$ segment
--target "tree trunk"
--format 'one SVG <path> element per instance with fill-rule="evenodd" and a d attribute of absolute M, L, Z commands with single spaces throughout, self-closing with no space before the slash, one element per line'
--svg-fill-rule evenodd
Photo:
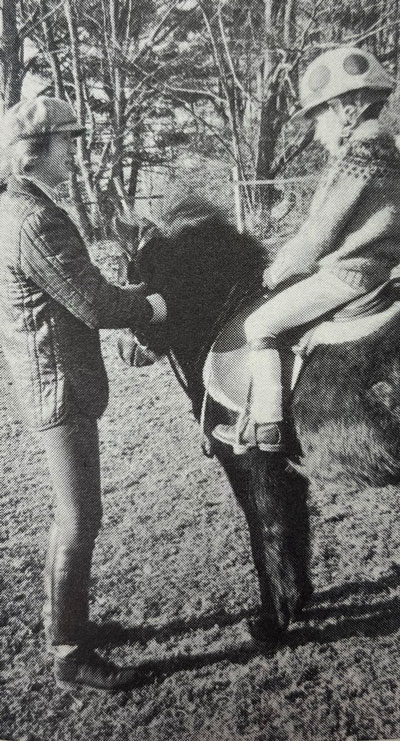
<path fill-rule="evenodd" d="M 3 112 L 12 106 L 20 100 L 22 83 L 22 48 L 17 29 L 16 6 L 16 0 L 3 0 L 0 18 L 1 18 L 1 43 L 0 66 L 0 92 L 2 99 L 2 104 Z"/>
<path fill-rule="evenodd" d="M 271 168 L 274 158 L 277 133 L 280 129 L 280 123 L 278 119 L 277 106 L 276 84 L 273 80 L 276 62 L 274 50 L 275 42 L 273 30 L 274 26 L 273 5 L 272 0 L 265 0 L 264 22 L 265 26 L 265 48 L 264 57 L 260 74 L 260 84 L 259 97 L 261 101 L 258 137 L 256 155 L 255 180 L 266 180 L 271 178 Z M 262 185 L 258 187 L 257 195 L 259 203 L 269 209 L 272 204 L 275 190 L 271 187 Z"/>
<path fill-rule="evenodd" d="M 269 180 L 273 178 L 273 165 L 275 158 L 276 143 L 282 127 L 282 112 L 280 104 L 281 83 L 280 78 L 282 61 L 277 57 L 274 30 L 277 26 L 277 21 L 275 7 L 272 0 L 265 0 L 265 11 L 264 15 L 265 29 L 265 50 L 262 68 L 260 72 L 259 97 L 261 101 L 260 111 L 255 173 L 256 180 Z M 296 0 L 286 0 L 283 16 L 284 23 L 283 30 L 283 43 L 286 50 L 290 49 L 295 41 L 295 26 Z M 261 185 L 258 190 L 258 202 L 268 210 L 272 207 L 276 192 L 273 186 Z"/>
<path fill-rule="evenodd" d="M 124 126 L 123 122 L 125 107 L 125 75 L 121 69 L 120 58 L 120 51 L 123 40 L 119 38 L 118 28 L 119 4 L 118 0 L 109 0 L 109 7 L 108 7 L 110 30 L 110 42 L 111 48 L 109 56 L 110 68 L 110 76 L 113 88 L 113 111 L 112 115 L 113 133 L 112 152 L 113 152 L 112 175 L 113 180 L 118 177 L 122 186 L 124 186 L 124 178 L 123 163 L 124 147 L 123 136 Z"/>
<path fill-rule="evenodd" d="M 66 99 L 64 84 L 62 76 L 60 63 L 58 55 L 55 49 L 55 43 L 53 29 L 48 16 L 49 10 L 46 0 L 42 0 L 41 5 L 41 10 L 43 18 L 42 26 L 46 47 L 47 56 L 52 74 L 55 94 L 59 99 Z"/>
<path fill-rule="evenodd" d="M 222 48 L 220 52 L 217 36 L 214 32 L 211 20 L 214 16 L 213 5 L 207 8 L 205 3 L 199 2 L 205 24 L 212 47 L 214 59 L 218 72 L 218 81 L 222 95 L 225 99 L 224 112 L 230 125 L 231 133 L 231 144 L 239 179 L 243 185 L 246 178 L 246 170 L 241 148 L 241 136 L 237 106 L 236 85 L 236 81 L 233 76 L 231 66 L 226 67 L 226 49 L 223 37 L 224 31 L 222 23 L 220 21 L 220 32 L 222 44 Z M 245 184 L 240 190 L 240 194 L 246 205 L 246 210 L 251 212 L 253 203 L 250 192 Z"/>
<path fill-rule="evenodd" d="M 139 174 L 141 166 L 141 162 L 138 157 L 133 156 L 131 161 L 129 182 L 128 187 L 128 194 L 131 200 L 136 196 L 136 194 Z"/>
<path fill-rule="evenodd" d="M 79 230 L 85 242 L 89 244 L 93 241 L 93 227 L 89 219 L 88 214 L 82 199 L 82 196 L 78 181 L 75 173 L 73 173 L 71 177 L 69 186 L 70 196 L 75 208 L 76 217 Z"/>
<path fill-rule="evenodd" d="M 400 15 L 399 11 L 400 9 L 400 5 L 399 0 L 395 0 L 394 11 L 393 36 L 393 44 L 395 52 L 394 63 L 394 75 L 396 79 L 398 79 L 399 73 L 398 55 L 399 45 L 399 27 Z"/>
<path fill-rule="evenodd" d="M 78 120 L 80 124 L 85 125 L 85 104 L 83 88 L 83 72 L 81 63 L 78 34 L 78 30 L 75 0 L 65 0 L 64 5 L 64 9 L 67 21 L 70 41 L 72 72 L 74 82 L 76 107 Z M 91 213 L 92 229 L 92 237 L 99 238 L 103 237 L 102 221 L 98 201 L 97 194 L 93 186 L 90 159 L 90 154 L 88 150 L 85 137 L 83 136 L 77 138 L 77 158 L 84 186 L 89 203 L 89 212 Z"/>
<path fill-rule="evenodd" d="M 284 28 L 283 32 L 284 44 L 288 50 L 295 41 L 295 20 L 296 4 L 296 0 L 287 0 L 284 13 Z"/>

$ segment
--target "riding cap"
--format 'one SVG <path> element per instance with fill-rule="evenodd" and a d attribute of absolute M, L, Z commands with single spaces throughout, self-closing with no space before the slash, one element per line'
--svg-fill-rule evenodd
<path fill-rule="evenodd" d="M 76 116 L 70 104 L 63 100 L 46 96 L 39 96 L 33 99 L 21 101 L 9 109 L 2 118 L 1 124 L 0 143 L 3 148 L 20 140 L 33 139 L 45 135 L 69 132 L 73 136 L 81 136 L 85 129 L 79 124 Z"/>
<path fill-rule="evenodd" d="M 393 90 L 395 86 L 395 81 L 387 72 L 376 58 L 370 52 L 354 47 L 345 46 L 327 51 L 319 56 L 307 67 L 300 83 L 300 99 L 301 109 L 295 112 L 292 119 L 306 114 L 320 105 L 348 92 L 365 89 L 382 93 L 376 99 L 385 100 Z"/>

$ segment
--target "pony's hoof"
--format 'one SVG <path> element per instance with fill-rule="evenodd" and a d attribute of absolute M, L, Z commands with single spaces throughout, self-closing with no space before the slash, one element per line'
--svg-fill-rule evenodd
<path fill-rule="evenodd" d="M 247 621 L 249 631 L 252 638 L 255 643 L 265 648 L 268 647 L 274 647 L 282 641 L 282 637 L 285 632 L 285 628 L 283 628 L 278 625 L 269 618 L 267 618 L 261 615 L 255 618 L 252 618 Z"/>
<path fill-rule="evenodd" d="M 293 613 L 293 619 L 296 620 L 300 619 L 302 614 L 303 609 L 311 599 L 314 591 L 312 585 L 308 584 L 303 590 L 299 596 L 294 608 Z"/>

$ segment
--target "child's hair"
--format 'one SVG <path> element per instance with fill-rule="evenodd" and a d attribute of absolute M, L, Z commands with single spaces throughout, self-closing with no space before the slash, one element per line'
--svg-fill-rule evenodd
<path fill-rule="evenodd" d="M 5 151 L 1 152 L 0 159 L 0 181 L 4 182 L 7 181 L 11 174 L 18 176 L 28 175 L 34 168 L 40 157 L 47 153 L 50 147 L 51 138 L 51 134 L 43 134 L 43 135 L 27 139 L 20 139 L 13 144 Z"/>
<path fill-rule="evenodd" d="M 372 90 L 368 88 L 363 88 L 358 90 L 350 91 L 319 105 L 306 114 L 306 118 L 314 119 L 322 112 L 328 108 L 330 104 L 335 108 L 335 102 L 340 100 L 343 106 L 349 105 L 354 106 L 356 113 L 359 111 L 359 116 L 357 117 L 360 122 L 373 119 L 378 119 L 382 110 L 387 102 L 387 98 L 384 91 L 376 90 Z"/>
<path fill-rule="evenodd" d="M 343 106 L 347 105 L 354 107 L 356 115 L 359 121 L 365 120 L 376 119 L 378 118 L 387 100 L 387 96 L 384 91 L 365 88 L 347 92 L 332 101 L 333 105 L 336 100 L 340 100 Z"/>

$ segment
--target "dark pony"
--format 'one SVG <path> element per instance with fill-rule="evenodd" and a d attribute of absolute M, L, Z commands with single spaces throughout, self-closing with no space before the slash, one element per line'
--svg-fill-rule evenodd
<path fill-rule="evenodd" d="M 341 480 L 342 484 L 382 486 L 400 481 L 400 352 L 397 322 L 393 321 L 385 329 L 360 342 L 318 348 L 307 361 L 291 400 L 292 436 L 288 457 L 267 454 L 254 449 L 243 456 L 235 456 L 229 447 L 216 443 L 213 450 L 223 467 L 248 523 L 253 558 L 258 574 L 261 596 L 261 615 L 253 629 L 259 637 L 273 640 L 296 616 L 312 592 L 309 577 L 309 529 L 306 497 L 309 478 Z M 189 198 L 180 202 L 167 214 L 165 234 L 151 240 L 138 254 L 136 268 L 151 292 L 161 291 L 168 304 L 168 326 L 152 331 L 146 339 L 157 353 L 168 353 L 174 368 L 192 403 L 195 416 L 199 419 L 203 397 L 202 368 L 206 354 L 223 323 L 247 300 L 261 290 L 261 279 L 267 256 L 259 243 L 247 234 L 239 234 L 223 213 L 203 200 Z M 210 427 L 233 420 L 233 414 L 211 400 L 208 412 Z"/>

